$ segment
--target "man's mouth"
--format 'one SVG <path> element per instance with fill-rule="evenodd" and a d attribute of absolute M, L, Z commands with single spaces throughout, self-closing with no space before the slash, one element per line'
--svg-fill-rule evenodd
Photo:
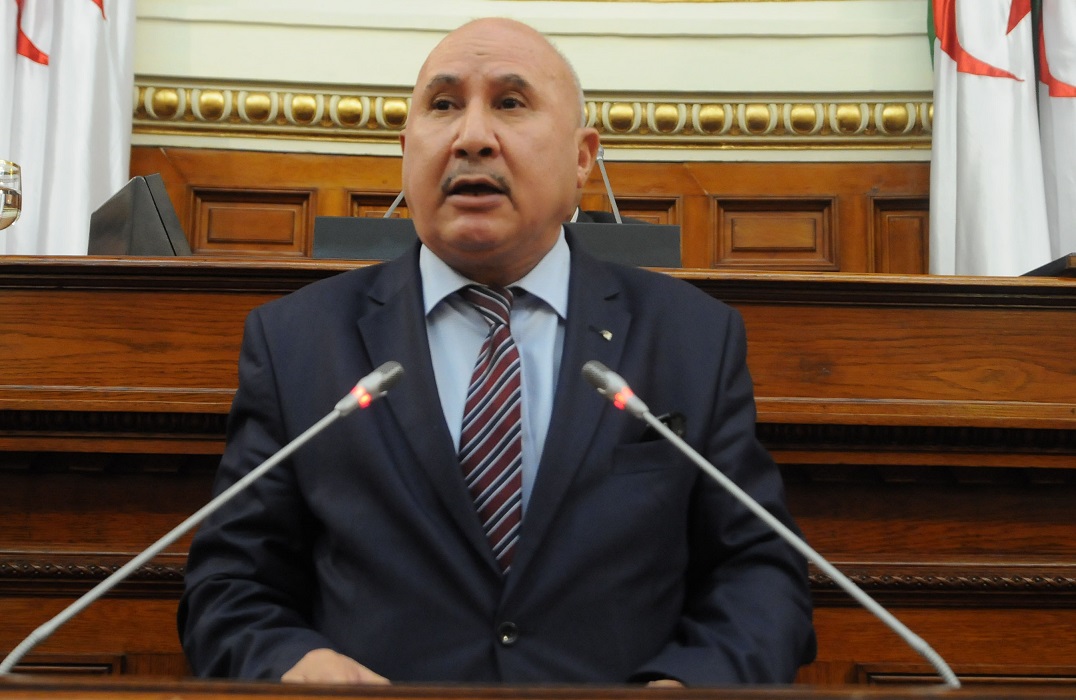
<path fill-rule="evenodd" d="M 475 197 L 494 195 L 507 195 L 509 191 L 507 184 L 500 176 L 458 176 L 447 178 L 442 187 L 443 193 L 447 196 L 453 195 Z"/>

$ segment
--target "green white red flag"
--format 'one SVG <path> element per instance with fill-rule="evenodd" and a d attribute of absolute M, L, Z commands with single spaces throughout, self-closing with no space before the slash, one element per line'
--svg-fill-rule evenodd
<path fill-rule="evenodd" d="M 1056 258 L 1076 251 L 1076 3 L 1071 0 L 1042 0 L 1039 42 L 1039 109 L 1048 223 L 1052 256 Z"/>
<path fill-rule="evenodd" d="M 936 274 L 1019 275 L 1053 260 L 1047 225 L 1046 202 L 1039 131 L 1031 0 L 932 0 L 934 28 L 934 102 L 930 213 L 930 271 Z"/>
<path fill-rule="evenodd" d="M 0 233 L 0 253 L 34 255 L 86 255 L 90 214 L 129 179 L 130 140 L 132 119 L 134 0 L 0 0 L 0 159 L 17 162 L 22 168 L 23 210 L 18 221 Z"/>

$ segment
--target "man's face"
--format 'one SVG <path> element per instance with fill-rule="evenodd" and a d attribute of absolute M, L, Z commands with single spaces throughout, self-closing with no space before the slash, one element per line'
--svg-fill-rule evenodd
<path fill-rule="evenodd" d="M 570 71 L 559 55 L 533 30 L 507 20 L 479 20 L 451 33 L 431 54 L 419 74 L 405 131 L 400 140 L 403 147 L 403 184 L 407 203 L 422 242 L 453 268 L 481 283 L 508 284 L 525 275 L 554 245 L 561 222 L 569 218 L 595 159 L 599 135 L 592 129 L 580 128 L 578 96 Z"/>

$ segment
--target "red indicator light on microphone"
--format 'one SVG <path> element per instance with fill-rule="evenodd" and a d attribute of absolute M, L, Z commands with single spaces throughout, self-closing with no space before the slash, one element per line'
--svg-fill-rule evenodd
<path fill-rule="evenodd" d="M 634 395 L 631 389 L 626 387 L 615 394 L 613 400 L 615 407 L 623 411 L 627 403 Z"/>
<path fill-rule="evenodd" d="M 373 401 L 373 397 L 366 389 L 359 385 L 357 385 L 351 392 L 354 397 L 356 398 L 359 408 L 366 408 Z"/>

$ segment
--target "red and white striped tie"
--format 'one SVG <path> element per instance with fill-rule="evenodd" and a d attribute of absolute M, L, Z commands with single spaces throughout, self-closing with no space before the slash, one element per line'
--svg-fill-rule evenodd
<path fill-rule="evenodd" d="M 465 481 L 475 503 L 481 521 L 495 556 L 506 574 L 510 566 L 519 534 L 522 512 L 522 465 L 520 355 L 510 333 L 509 317 L 514 295 L 508 288 L 471 285 L 460 290 L 461 297 L 473 305 L 491 326 L 479 353 L 467 394 L 460 441 L 459 457 Z"/>

